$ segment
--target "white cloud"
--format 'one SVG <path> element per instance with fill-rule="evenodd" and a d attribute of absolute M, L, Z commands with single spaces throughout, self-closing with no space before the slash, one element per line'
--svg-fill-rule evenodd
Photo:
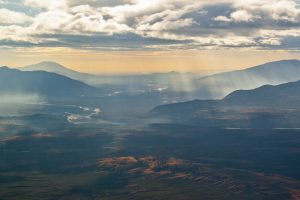
<path fill-rule="evenodd" d="M 270 45 L 274 46 L 281 45 L 281 39 L 279 38 L 267 38 L 265 39 L 261 39 L 259 42 L 262 44 Z"/>
<path fill-rule="evenodd" d="M 68 113 L 66 117 L 67 117 L 67 120 L 71 123 L 73 123 L 77 121 L 82 118 L 79 114 L 74 114 Z"/>
<path fill-rule="evenodd" d="M 80 107 L 85 113 L 78 114 L 70 113 L 66 113 L 66 115 L 65 115 L 67 119 L 70 123 L 75 123 L 86 122 L 92 120 L 94 118 L 99 116 L 101 112 L 102 112 L 100 108 L 96 108 L 92 109 L 87 107 Z"/>
<path fill-rule="evenodd" d="M 270 18 L 270 19 L 282 21 L 299 22 L 299 17 L 300 11 L 299 6 L 299 2 L 292 0 L 250 0 L 246 1 L 236 1 L 235 6 L 235 7 L 239 8 L 243 8 L 243 9 L 248 11 L 249 12 L 255 12 L 262 15 L 265 15 L 266 18 Z"/>
<path fill-rule="evenodd" d="M 97 115 L 101 113 L 101 109 L 99 108 L 95 108 L 94 110 L 94 114 L 96 114 Z"/>
<path fill-rule="evenodd" d="M 230 16 L 233 21 L 240 22 L 246 22 L 253 21 L 256 17 L 252 15 L 252 14 L 245 10 L 238 10 L 232 13 L 231 14 Z"/>
<path fill-rule="evenodd" d="M 40 40 L 29 35 L 33 32 L 31 29 L 32 28 L 25 27 L 18 25 L 10 25 L 8 26 L 0 26 L 0 40 L 10 40 L 16 42 L 26 42 L 39 43 L 36 41 Z"/>
<path fill-rule="evenodd" d="M 134 1 L 130 0 L 97 0 L 84 0 L 86 1 L 78 0 L 68 0 L 68 5 L 72 7 L 74 6 L 83 5 L 89 5 L 95 7 L 111 7 L 126 4 L 132 3 Z"/>
<path fill-rule="evenodd" d="M 282 0 L 284 1 L 279 1 L 273 4 L 265 5 L 264 4 L 264 9 L 268 10 L 273 18 L 273 19 L 278 20 L 289 21 L 293 22 L 297 22 L 300 18 L 300 11 L 297 7 L 296 9 L 296 3 L 292 1 Z"/>
<path fill-rule="evenodd" d="M 35 33 L 44 34 L 54 34 L 58 32 L 59 32 L 63 33 L 65 28 L 70 22 L 73 18 L 74 17 L 70 14 L 59 10 L 52 10 L 54 11 L 49 11 L 41 13 L 36 16 L 32 25 L 33 26 L 31 26 Z"/>
<path fill-rule="evenodd" d="M 23 13 L 18 12 L 6 9 L 7 8 L 1 8 L 0 11 L 0 24 L 21 24 L 32 21 L 32 18 L 29 16 Z"/>
<path fill-rule="evenodd" d="M 68 21 L 70 22 L 66 24 L 65 25 L 65 26 L 61 29 L 66 31 L 67 32 L 88 33 L 104 33 L 108 34 L 121 33 L 127 32 L 132 30 L 130 27 L 125 24 L 121 24 L 116 22 L 112 19 L 104 20 L 102 15 L 100 14 L 95 13 L 90 15 L 77 14 L 71 18 L 73 19 Z"/>
<path fill-rule="evenodd" d="M 255 20 L 260 18 L 259 16 L 255 16 L 253 15 L 249 12 L 245 10 L 239 10 L 232 12 L 230 15 L 230 17 L 222 16 L 218 16 L 214 18 L 215 21 L 226 22 L 251 22 Z"/>
<path fill-rule="evenodd" d="M 136 35 L 142 40 L 148 41 L 147 46 L 161 46 L 157 43 L 158 39 L 175 42 L 169 45 L 192 47 L 219 47 L 228 46 L 243 47 L 247 46 L 254 47 L 261 45 L 280 45 L 284 43 L 283 37 L 300 37 L 297 31 L 300 26 L 300 14 L 299 2 L 288 0 L 214 0 L 203 0 L 199 1 L 191 0 L 108 0 L 53 0 L 49 1 L 37 0 L 24 0 L 25 10 L 34 10 L 35 16 L 31 17 L 25 14 L 7 10 L 7 8 L 0 9 L 0 21 L 6 25 L 0 25 L 0 40 L 10 40 L 14 42 L 28 42 L 34 44 L 43 44 L 51 42 L 59 42 L 60 38 L 56 38 L 56 35 L 75 36 L 97 36 L 101 35 L 112 36 L 116 34 L 125 35 Z M 45 38 L 43 34 L 52 35 L 52 38 Z M 134 42 L 135 38 L 128 38 L 128 42 Z M 111 41 L 113 47 L 119 49 L 116 44 Z M 156 39 L 155 45 L 150 43 Z M 68 42 L 61 41 L 67 46 Z M 140 49 L 146 46 L 141 45 Z"/>
<path fill-rule="evenodd" d="M 75 14 L 79 13 L 86 14 L 90 14 L 95 12 L 93 8 L 91 6 L 87 5 L 77 5 L 79 6 L 72 7 L 70 10 L 71 13 Z"/>
<path fill-rule="evenodd" d="M 218 16 L 213 19 L 216 21 L 225 22 L 229 22 L 233 20 L 225 16 Z"/>
<path fill-rule="evenodd" d="M 41 0 L 24 0 L 24 4 L 28 6 L 33 7 L 41 8 L 49 10 L 64 9 L 65 9 L 69 6 L 68 5 L 66 0 L 53 0 L 49 1 Z"/>
<path fill-rule="evenodd" d="M 178 29 L 186 27 L 192 25 L 193 21 L 193 19 L 189 18 L 185 18 L 187 19 L 179 19 L 172 21 L 164 21 L 155 23 L 149 28 L 152 30 L 160 31 L 169 30 L 178 30 Z M 146 28 L 145 30 L 147 30 Z M 140 28 L 139 29 L 140 31 Z"/>

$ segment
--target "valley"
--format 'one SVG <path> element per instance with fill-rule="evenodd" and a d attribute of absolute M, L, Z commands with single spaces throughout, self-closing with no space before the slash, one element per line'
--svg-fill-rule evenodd
<path fill-rule="evenodd" d="M 152 125 L 142 128 L 128 129 L 116 126 L 112 127 L 76 125 L 62 128 L 61 130 L 47 132 L 25 131 L 2 141 L 0 165 L 1 189 L 0 196 L 5 199 L 67 199 L 71 198 L 90 199 L 151 199 L 155 198 L 174 199 L 216 199 L 294 199 L 299 195 L 300 177 L 298 168 L 299 162 L 299 130 L 240 129 L 201 128 L 168 124 L 170 125 Z M 196 195 L 189 196 L 190 192 Z"/>
<path fill-rule="evenodd" d="M 169 74 L 160 74 L 162 82 L 155 78 L 145 79 L 144 75 L 135 79 L 127 78 L 134 83 L 126 82 L 123 76 L 121 83 L 96 86 L 57 73 L 43 71 L 23 71 L 7 68 L 0 68 L 0 74 L 3 85 L 0 89 L 2 94 L 0 125 L 0 199 L 8 200 L 27 199 L 152 199 L 225 199 L 271 199 L 286 199 L 297 200 L 300 194 L 300 124 L 299 120 L 300 114 L 299 82 L 288 81 L 281 84 L 261 86 L 249 90 L 242 85 L 235 91 L 227 94 L 224 98 L 207 100 L 205 93 L 198 94 L 199 90 L 174 90 L 167 84 L 172 84 Z M 154 91 L 151 82 L 155 82 L 158 88 L 168 88 Z M 179 77 L 175 72 L 172 76 L 173 81 Z M 64 87 L 57 87 L 58 82 L 64 82 Z M 131 84 L 140 86 L 133 89 Z M 8 88 L 14 95 L 7 93 Z M 275 83 L 274 79 L 267 84 Z"/>

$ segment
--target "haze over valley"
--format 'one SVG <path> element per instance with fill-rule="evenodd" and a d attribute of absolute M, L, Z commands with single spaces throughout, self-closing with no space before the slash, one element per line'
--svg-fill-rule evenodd
<path fill-rule="evenodd" d="M 15 199 L 22 196 L 29 199 L 43 198 L 73 198 L 100 199 L 104 196 L 108 199 L 118 198 L 150 199 L 158 197 L 180 199 L 181 195 L 190 199 L 199 199 L 189 196 L 190 192 L 198 191 L 200 196 L 219 199 L 251 199 L 255 197 L 261 199 L 292 199 L 298 195 L 299 181 L 298 159 L 299 137 L 300 98 L 298 94 L 300 87 L 300 60 L 282 60 L 240 70 L 203 76 L 193 73 L 181 73 L 177 72 L 124 75 L 99 75 L 76 72 L 53 62 L 44 62 L 18 69 L 6 67 L 0 67 L 1 118 L 0 123 L 1 158 L 0 163 L 1 189 L 0 196 L 6 199 Z M 17 188 L 28 184 L 33 186 L 30 190 L 21 189 L 22 194 L 18 195 Z M 60 185 L 58 192 L 51 189 L 55 185 Z M 157 185 L 164 189 L 157 193 Z M 45 185 L 35 185 L 34 180 Z M 176 187 L 179 193 L 171 193 Z M 283 167 L 279 167 L 277 163 L 281 163 Z M 269 149 L 268 154 L 263 148 Z M 259 152 L 260 158 L 255 157 Z M 63 172 L 63 176 L 58 175 Z"/>

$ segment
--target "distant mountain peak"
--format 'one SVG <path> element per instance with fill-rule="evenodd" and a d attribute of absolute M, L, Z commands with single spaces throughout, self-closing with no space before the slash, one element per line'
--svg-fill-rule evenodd
<path fill-rule="evenodd" d="M 43 71 L 55 73 L 72 78 L 76 79 L 84 73 L 81 73 L 68 68 L 56 62 L 50 61 L 44 61 L 31 65 L 30 65 L 20 68 L 23 71 Z"/>
<path fill-rule="evenodd" d="M 46 65 L 59 66 L 63 67 L 64 66 L 56 62 L 52 61 L 43 61 L 36 64 L 37 65 Z"/>
<path fill-rule="evenodd" d="M 68 77 L 72 79 L 78 80 L 85 83 L 89 85 L 93 85 L 93 80 L 98 80 L 98 78 L 96 75 L 85 73 L 79 72 L 72 69 L 66 67 L 56 62 L 50 61 L 45 61 L 30 65 L 20 68 L 19 69 L 23 71 L 42 71 L 49 72 L 61 75 Z"/>
<path fill-rule="evenodd" d="M 81 82 L 70 78 L 65 76 L 50 72 L 42 71 L 22 71 L 18 69 L 11 68 L 5 67 L 0 67 L 0 93 L 31 93 L 36 94 L 47 97 L 54 98 L 60 97 L 67 98 L 80 97 L 83 95 L 87 95 L 94 96 L 100 91 L 93 87 Z"/>
<path fill-rule="evenodd" d="M 52 69 L 56 70 L 54 69 L 61 70 L 71 70 L 67 68 L 60 64 L 56 62 L 50 61 L 43 61 L 32 65 L 29 65 L 22 68 L 28 70 L 26 69 L 41 70 L 48 70 Z"/>
<path fill-rule="evenodd" d="M 2 70 L 6 70 L 7 72 L 7 70 L 14 71 L 20 71 L 18 69 L 7 67 L 9 66 L 2 66 L 1 65 L 0 70 L 4 71 Z"/>

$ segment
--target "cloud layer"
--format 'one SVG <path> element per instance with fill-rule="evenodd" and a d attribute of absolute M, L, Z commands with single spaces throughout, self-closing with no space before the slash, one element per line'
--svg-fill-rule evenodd
<path fill-rule="evenodd" d="M 296 0 L 217 0 L 213 1 L 209 0 L 151 0 L 54 0 L 48 1 L 34 0 L 0 0 L 0 45 L 7 47 L 65 47 L 91 49 L 121 50 L 186 49 L 213 49 L 236 48 L 293 50 L 299 50 L 300 42 L 300 2 Z"/>

